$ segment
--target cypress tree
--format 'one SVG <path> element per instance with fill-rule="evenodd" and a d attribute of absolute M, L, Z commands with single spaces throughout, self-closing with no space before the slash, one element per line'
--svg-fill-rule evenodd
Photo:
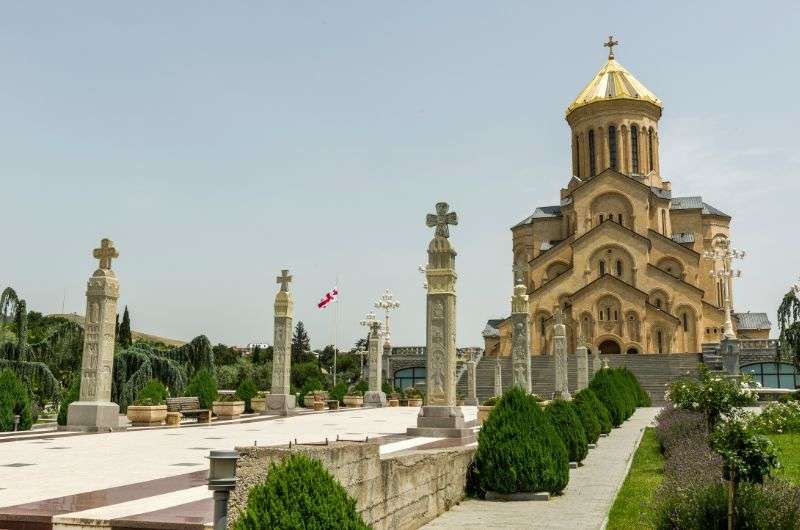
<path fill-rule="evenodd" d="M 588 452 L 587 439 L 586 434 L 580 419 L 576 413 L 573 405 L 569 402 L 562 399 L 555 399 L 545 408 L 545 414 L 566 447 L 570 462 L 581 462 L 586 456 Z"/>
<path fill-rule="evenodd" d="M 310 339 L 302 321 L 298 321 L 296 325 L 294 334 L 292 338 L 291 351 L 293 363 L 302 361 L 303 354 L 310 351 Z"/>
<path fill-rule="evenodd" d="M 119 327 L 119 342 L 122 347 L 125 348 L 129 347 L 132 343 L 131 329 L 130 324 L 130 319 L 129 312 L 127 306 L 125 306 L 123 317 L 122 321 Z"/>

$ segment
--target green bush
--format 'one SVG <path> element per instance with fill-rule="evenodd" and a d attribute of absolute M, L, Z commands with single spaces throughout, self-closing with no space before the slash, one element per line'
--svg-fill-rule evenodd
<path fill-rule="evenodd" d="M 637 392 L 635 387 L 631 382 L 622 372 L 620 368 L 611 369 L 611 376 L 622 397 L 625 408 L 625 417 L 626 421 L 635 411 L 637 406 Z"/>
<path fill-rule="evenodd" d="M 195 373 L 189 383 L 185 388 L 183 392 L 185 396 L 199 397 L 200 407 L 204 409 L 211 409 L 213 401 L 217 399 L 218 389 L 216 381 L 209 371 L 202 369 Z"/>
<path fill-rule="evenodd" d="M 555 399 L 549 403 L 545 409 L 545 414 L 566 447 L 570 462 L 579 462 L 583 461 L 588 453 L 587 437 L 581 421 L 576 412 L 574 407 L 570 402 L 560 399 Z"/>
<path fill-rule="evenodd" d="M 584 399 L 579 400 L 576 396 L 571 403 L 584 429 L 586 436 L 587 442 L 592 444 L 596 443 L 599 438 L 601 431 L 600 421 L 594 407 L 588 400 Z"/>
<path fill-rule="evenodd" d="M 518 387 L 512 387 L 503 396 L 484 423 L 479 433 L 478 446 L 475 457 L 475 472 L 482 490 L 502 493 L 529 492 L 543 492 L 558 493 L 564 489 L 569 479 L 569 461 L 566 448 L 536 401 Z"/>
<path fill-rule="evenodd" d="M 139 391 L 133 404 L 136 405 L 164 405 L 169 394 L 167 389 L 158 379 L 150 379 Z"/>
<path fill-rule="evenodd" d="M 249 492 L 247 506 L 233 526 L 234 530 L 316 530 L 331 529 L 354 530 L 369 530 L 356 511 L 355 500 L 349 497 L 345 489 L 325 469 L 319 461 L 313 460 L 302 454 L 293 454 L 278 464 L 272 464 L 264 482 L 251 488 Z"/>
<path fill-rule="evenodd" d="M 577 393 L 573 398 L 574 401 L 579 402 L 585 402 L 589 404 L 596 416 L 600 425 L 600 434 L 607 434 L 611 432 L 612 426 L 611 418 L 607 408 L 599 399 L 595 393 L 591 388 L 585 388 Z"/>
<path fill-rule="evenodd" d="M 239 385 L 236 391 L 236 395 L 245 402 L 245 412 L 253 412 L 251 405 L 251 401 L 258 393 L 258 389 L 254 381 L 250 378 L 245 378 Z"/>
<path fill-rule="evenodd" d="M 619 427 L 627 418 L 629 400 L 625 396 L 626 392 L 618 386 L 619 382 L 613 371 L 606 368 L 598 371 L 593 377 L 590 387 L 597 397 L 608 411 L 613 427 Z"/>
<path fill-rule="evenodd" d="M 338 400 L 341 406 L 343 403 L 343 397 L 347 394 L 348 388 L 347 383 L 343 382 L 339 382 L 330 390 L 329 395 L 330 400 Z"/>
<path fill-rule="evenodd" d="M 628 383 L 634 392 L 636 400 L 636 407 L 650 407 L 652 404 L 651 396 L 642 386 L 634 374 L 626 366 L 618 369 L 619 372 Z"/>
<path fill-rule="evenodd" d="M 362 395 L 369 390 L 369 386 L 367 381 L 363 379 L 357 382 L 353 387 L 353 391 L 361 392 L 361 396 Z"/>
<path fill-rule="evenodd" d="M 9 369 L 5 369 L 0 372 L 0 431 L 13 431 L 15 427 L 14 416 L 19 415 L 20 417 L 17 429 L 21 431 L 30 429 L 33 423 L 33 418 L 29 391 L 15 373 Z"/>
<path fill-rule="evenodd" d="M 80 378 L 76 378 L 63 397 L 60 403 L 57 418 L 57 424 L 63 426 L 67 425 L 68 413 L 69 405 L 73 402 L 78 401 L 80 390 Z"/>

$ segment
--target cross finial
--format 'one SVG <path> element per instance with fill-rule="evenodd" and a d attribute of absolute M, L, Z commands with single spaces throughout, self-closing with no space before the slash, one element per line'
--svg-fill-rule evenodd
<path fill-rule="evenodd" d="M 436 213 L 434 214 L 428 214 L 426 217 L 426 225 L 429 227 L 436 227 L 435 236 L 440 237 L 449 238 L 449 230 L 448 225 L 458 225 L 457 214 L 454 212 L 449 212 L 449 205 L 444 202 L 440 202 L 435 205 Z"/>
<path fill-rule="evenodd" d="M 608 59 L 610 60 L 614 59 L 614 56 L 613 47 L 619 44 L 619 42 L 614 40 L 612 35 L 609 35 L 608 40 L 605 44 L 604 42 L 604 47 L 608 47 L 609 48 L 609 52 Z"/>
<path fill-rule="evenodd" d="M 101 246 L 93 250 L 93 258 L 100 260 L 99 269 L 103 269 L 110 270 L 111 268 L 112 259 L 119 257 L 118 251 L 114 248 L 113 243 L 110 239 L 105 238 L 101 240 Z"/>
<path fill-rule="evenodd" d="M 289 273 L 289 271 L 285 269 L 281 271 L 281 275 L 276 277 L 276 283 L 281 284 L 280 290 L 284 292 L 288 292 L 289 283 L 292 281 L 292 277 Z"/>

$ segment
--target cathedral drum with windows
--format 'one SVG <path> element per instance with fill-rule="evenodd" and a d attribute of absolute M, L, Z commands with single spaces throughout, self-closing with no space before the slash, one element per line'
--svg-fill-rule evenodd
<path fill-rule="evenodd" d="M 560 307 L 564 311 L 569 351 L 574 351 L 580 338 L 584 338 L 590 349 L 604 354 L 697 353 L 708 343 L 720 343 L 725 319 L 725 297 L 733 285 L 723 285 L 709 274 L 721 266 L 703 253 L 728 240 L 731 217 L 694 196 L 674 197 L 670 182 L 660 174 L 659 122 L 663 103 L 616 60 L 611 52 L 606 63 L 566 110 L 566 120 L 571 130 L 572 178 L 561 191 L 559 205 L 537 207 L 529 217 L 512 227 L 514 284 L 526 284 L 530 302 L 531 355 L 553 353 L 553 312 Z M 490 320 L 484 333 L 486 352 L 491 355 L 511 354 L 511 320 Z M 743 329 L 735 313 L 731 321 L 741 337 L 768 339 L 769 325 L 756 329 Z"/>

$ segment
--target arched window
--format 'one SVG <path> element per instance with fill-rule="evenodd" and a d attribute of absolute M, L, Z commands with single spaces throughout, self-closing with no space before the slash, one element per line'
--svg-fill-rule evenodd
<path fill-rule="evenodd" d="M 655 301 L 655 304 L 658 309 L 661 309 L 662 307 L 662 300 L 659 298 L 658 297 Z"/>
<path fill-rule="evenodd" d="M 632 169 L 632 173 L 637 174 L 639 173 L 639 164 L 638 141 L 638 128 L 636 125 L 632 125 L 630 129 L 631 131 L 631 137 Z"/>
<path fill-rule="evenodd" d="M 611 320 L 611 309 L 608 307 L 606 307 L 606 320 Z"/>
<path fill-rule="evenodd" d="M 599 320 L 602 321 L 604 320 L 604 313 L 602 308 L 600 308 L 599 313 Z"/>
<path fill-rule="evenodd" d="M 608 127 L 608 135 L 609 157 L 609 168 L 617 170 L 617 132 L 615 126 L 612 125 Z"/>
<path fill-rule="evenodd" d="M 621 226 L 623 223 L 623 215 L 621 214 L 619 214 L 617 215 L 618 219 L 618 222 Z"/>
<path fill-rule="evenodd" d="M 773 388 L 778 388 L 795 389 L 797 384 L 800 384 L 800 378 L 791 364 L 787 363 L 758 363 L 741 366 L 741 372 L 752 374 L 754 381 L 761 383 L 762 387 Z"/>
<path fill-rule="evenodd" d="M 654 164 L 653 141 L 653 130 L 649 128 L 648 135 L 648 157 L 649 169 L 651 172 L 654 168 Z"/>
<path fill-rule="evenodd" d="M 658 330 L 656 334 L 657 336 L 657 347 L 658 353 L 663 353 L 663 338 L 662 331 Z"/>
<path fill-rule="evenodd" d="M 605 273 L 605 263 L 602 259 L 599 263 L 599 268 L 600 276 L 604 275 Z"/>
<path fill-rule="evenodd" d="M 667 225 L 666 210 L 662 209 L 661 212 L 662 235 L 667 235 Z"/>
<path fill-rule="evenodd" d="M 616 263 L 616 272 L 617 276 L 622 276 L 623 270 L 623 266 L 621 260 L 617 260 Z"/>
<path fill-rule="evenodd" d="M 546 319 L 545 317 L 541 317 L 540 320 L 540 332 L 543 337 L 545 333 L 545 323 Z"/>
<path fill-rule="evenodd" d="M 590 130 L 588 133 L 589 159 L 589 163 L 590 177 L 594 177 L 596 173 L 596 159 L 595 144 L 594 131 Z"/>
<path fill-rule="evenodd" d="M 617 321 L 618 319 L 618 311 L 616 310 L 615 309 L 613 314 L 614 318 L 614 321 Z"/>
<path fill-rule="evenodd" d="M 600 214 L 599 217 L 599 224 L 601 224 L 602 223 L 604 219 L 604 215 L 602 214 Z"/>
<path fill-rule="evenodd" d="M 682 321 L 684 333 L 688 331 L 688 320 L 687 313 L 684 312 L 682 315 Z"/>

